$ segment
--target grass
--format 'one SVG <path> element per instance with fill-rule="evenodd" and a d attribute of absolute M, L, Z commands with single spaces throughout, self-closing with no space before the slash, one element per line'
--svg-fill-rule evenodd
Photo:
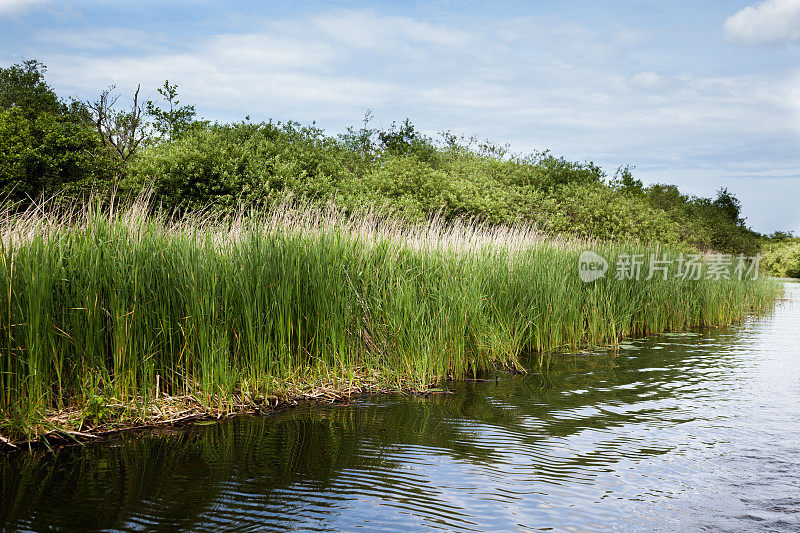
<path fill-rule="evenodd" d="M 19 215 L 4 214 L 0 229 L 0 434 L 7 440 L 35 438 L 57 429 L 69 432 L 121 421 L 175 420 L 175 413 L 229 412 L 302 396 L 327 396 L 363 390 L 423 389 L 442 378 L 464 378 L 496 366 L 519 367 L 521 355 L 585 346 L 615 344 L 621 337 L 727 324 L 772 306 L 779 288 L 772 281 L 698 280 L 616 280 L 612 275 L 588 284 L 578 278 L 578 254 L 589 246 L 614 264 L 620 254 L 678 252 L 629 244 L 589 243 L 566 239 L 545 239 L 531 227 L 485 227 L 469 223 L 405 225 L 370 214 L 346 218 L 331 210 L 286 207 L 266 213 L 245 213 L 221 219 L 196 214 L 178 219 L 152 213 L 144 199 L 115 210 L 88 207 L 54 210 L 36 208 Z"/>

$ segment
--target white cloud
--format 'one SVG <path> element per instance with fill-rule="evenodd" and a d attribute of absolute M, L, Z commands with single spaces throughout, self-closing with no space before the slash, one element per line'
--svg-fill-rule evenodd
<path fill-rule="evenodd" d="M 618 132 L 635 151 L 645 150 L 647 143 L 663 144 L 672 138 L 686 136 L 689 128 L 708 137 L 760 126 L 763 131 L 786 131 L 792 99 L 787 97 L 783 80 L 738 76 L 662 75 L 651 69 L 628 74 L 615 58 L 638 45 L 609 43 L 602 35 L 573 22 L 519 18 L 463 27 L 436 25 L 406 17 L 382 16 L 369 11 L 337 11 L 270 22 L 247 33 L 221 33 L 196 40 L 170 44 L 167 37 L 155 46 L 131 47 L 141 35 L 111 29 L 52 34 L 43 42 L 62 51 L 45 58 L 56 86 L 79 94 L 115 83 L 123 90 L 140 83 L 152 93 L 166 78 L 179 84 L 184 101 L 196 103 L 200 112 L 225 121 L 246 115 L 305 120 L 330 118 L 337 124 L 355 123 L 368 106 L 389 120 L 422 117 L 419 127 L 452 128 L 509 140 L 525 149 L 546 147 L 590 157 L 605 150 L 599 142 L 594 149 L 586 140 L 602 132 Z M 97 50 L 96 37 L 113 34 L 114 51 Z"/>
<path fill-rule="evenodd" d="M 230 70 L 241 69 L 251 69 L 265 71 L 280 69 L 297 70 L 311 68 L 323 68 L 335 61 L 335 54 L 331 47 L 312 39 L 298 39 L 261 33 L 248 33 L 246 34 L 225 34 L 212 37 L 203 45 L 201 54 L 216 64 L 222 69 Z"/>
<path fill-rule="evenodd" d="M 652 71 L 645 71 L 639 73 L 632 77 L 632 82 L 637 86 L 644 88 L 654 88 L 660 85 L 661 78 L 656 72 Z"/>
<path fill-rule="evenodd" d="M 462 46 L 469 43 L 470 38 L 467 33 L 441 26 L 419 21 L 409 17 L 397 16 L 381 16 L 370 11 L 352 10 L 343 10 L 320 15 L 312 18 L 311 25 L 318 31 L 332 39 L 358 48 L 385 49 L 405 44 L 426 43 L 441 46 Z"/>
<path fill-rule="evenodd" d="M 140 51 L 147 51 L 157 42 L 164 39 L 142 30 L 119 27 L 106 27 L 102 28 L 86 28 L 79 32 L 71 30 L 41 30 L 35 33 L 34 37 L 37 41 L 62 48 L 78 49 L 84 52 L 94 50 L 106 50 L 124 48 L 136 49 Z"/>
<path fill-rule="evenodd" d="M 4 14 L 13 15 L 23 13 L 35 6 L 40 4 L 49 3 L 49 0 L 0 0 L 0 15 Z"/>
<path fill-rule="evenodd" d="M 748 6 L 728 18 L 725 22 L 724 26 L 727 38 L 747 44 L 783 44 L 800 40 L 800 0 L 767 0 L 754 6 Z"/>
<path fill-rule="evenodd" d="M 308 120 L 336 114 L 354 122 L 367 107 L 383 104 L 393 99 L 398 102 L 407 101 L 422 80 L 399 73 L 408 68 L 423 76 L 440 75 L 448 68 L 432 59 L 447 49 L 458 51 L 472 39 L 466 32 L 405 17 L 376 15 L 373 11 L 337 10 L 305 18 L 301 17 L 267 22 L 257 31 L 211 35 L 193 42 L 169 43 L 166 36 L 159 35 L 154 45 L 152 36 L 110 28 L 99 28 L 77 32 L 40 32 L 36 37 L 39 42 L 62 51 L 44 58 L 57 85 L 75 93 L 83 93 L 86 86 L 102 88 L 112 83 L 124 90 L 141 82 L 143 89 L 158 87 L 164 79 L 179 83 L 184 100 L 198 104 L 198 109 L 206 108 L 241 115 L 263 116 L 288 115 L 291 119 Z"/>

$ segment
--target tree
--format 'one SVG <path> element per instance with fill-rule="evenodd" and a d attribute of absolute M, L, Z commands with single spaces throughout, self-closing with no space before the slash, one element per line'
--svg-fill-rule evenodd
<path fill-rule="evenodd" d="M 53 90 L 44 80 L 44 75 L 46 71 L 46 66 L 36 60 L 24 60 L 22 64 L 15 64 L 7 68 L 0 68 L 0 109 L 8 109 L 15 107 L 25 111 L 25 113 L 34 116 L 44 112 L 58 114 L 63 111 L 64 105 Z"/>
<path fill-rule="evenodd" d="M 717 191 L 717 196 L 713 203 L 714 206 L 722 211 L 729 220 L 735 224 L 742 224 L 745 222 L 740 218 L 741 208 L 741 202 L 725 188 L 722 188 Z"/>
<path fill-rule="evenodd" d="M 69 186 L 91 187 L 108 177 L 108 163 L 101 150 L 99 140 L 92 128 L 83 105 L 74 101 L 68 105 L 60 99 L 44 80 L 45 66 L 34 59 L 0 69 L 0 194 L 13 200 L 28 201 L 41 195 L 51 195 Z"/>
<path fill-rule="evenodd" d="M 189 105 L 179 106 L 180 102 L 177 97 L 177 84 L 171 84 L 166 79 L 163 86 L 157 89 L 169 106 L 169 110 L 163 110 L 150 99 L 146 104 L 146 114 L 154 118 L 153 128 L 164 138 L 173 140 L 178 138 L 188 131 L 192 124 L 196 113 L 193 105 Z"/>
<path fill-rule="evenodd" d="M 378 139 L 385 151 L 390 154 L 395 155 L 411 155 L 423 161 L 430 161 L 436 157 L 436 148 L 432 140 L 419 132 L 415 128 L 407 117 L 404 122 L 398 127 L 396 123 L 392 122 L 388 130 L 378 132 Z"/>
<path fill-rule="evenodd" d="M 145 125 L 142 106 L 138 102 L 138 97 L 140 90 L 140 85 L 136 89 L 130 111 L 117 111 L 114 107 L 120 96 L 111 94 L 115 87 L 113 85 L 101 93 L 99 100 L 93 103 L 87 102 L 86 107 L 90 113 L 96 130 L 100 138 L 102 145 L 108 153 L 121 167 L 116 174 L 118 178 L 125 166 L 146 137 Z"/>
<path fill-rule="evenodd" d="M 619 167 L 611 181 L 611 186 L 625 193 L 639 195 L 643 194 L 644 188 L 642 180 L 635 179 L 632 173 L 633 167 L 628 165 Z"/>
<path fill-rule="evenodd" d="M 764 235 L 765 239 L 771 242 L 781 242 L 790 241 L 794 239 L 793 231 L 775 231 L 771 234 Z"/>
<path fill-rule="evenodd" d="M 398 128 L 393 121 L 388 131 L 382 131 L 378 133 L 378 137 L 385 149 L 393 153 L 402 154 L 410 152 L 413 148 L 415 143 L 419 141 L 419 135 L 407 117 L 402 125 Z"/>

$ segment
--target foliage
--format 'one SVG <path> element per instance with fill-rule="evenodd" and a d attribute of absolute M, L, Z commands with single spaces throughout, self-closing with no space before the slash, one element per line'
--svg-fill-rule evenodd
<path fill-rule="evenodd" d="M 780 242 L 784 242 L 789 241 L 795 238 L 792 231 L 785 232 L 783 231 L 776 231 L 771 234 L 762 236 L 764 240 L 769 243 Z"/>
<path fill-rule="evenodd" d="M 84 191 L 103 186 L 111 173 L 111 162 L 100 149 L 99 138 L 93 130 L 83 107 L 75 102 L 68 104 L 61 101 L 43 79 L 45 67 L 36 61 L 26 61 L 22 64 L 0 69 L 0 192 L 5 198 L 17 201 L 28 201 L 41 195 L 49 196 L 65 188 L 71 188 Z"/>
<path fill-rule="evenodd" d="M 8 109 L 16 107 L 24 111 L 32 117 L 44 113 L 59 114 L 63 112 L 63 104 L 49 85 L 44 80 L 46 66 L 36 60 L 26 60 L 19 64 L 15 64 L 7 68 L 0 68 L 0 109 Z"/>
<path fill-rule="evenodd" d="M 402 125 L 398 127 L 395 122 L 392 122 L 388 130 L 377 132 L 377 136 L 382 148 L 391 154 L 400 156 L 413 155 L 417 158 L 423 161 L 428 161 L 436 157 L 436 149 L 432 144 L 430 139 L 419 133 L 409 119 L 405 119 Z"/>
<path fill-rule="evenodd" d="M 89 189 L 117 189 L 134 194 L 153 186 L 157 200 L 167 208 L 182 211 L 212 206 L 219 211 L 276 205 L 290 198 L 333 204 L 351 214 L 374 208 L 417 222 L 436 216 L 446 220 L 473 219 L 492 224 L 530 222 L 547 231 L 601 239 L 616 239 L 688 245 L 699 249 L 752 255 L 759 249 L 759 236 L 746 227 L 739 200 L 724 188 L 713 199 L 684 195 L 673 185 L 644 185 L 629 167 L 620 167 L 611 179 L 595 163 L 569 161 L 544 151 L 525 155 L 512 154 L 507 146 L 461 138 L 445 131 L 438 142 L 423 134 L 407 119 L 383 129 L 371 128 L 369 111 L 361 127 L 333 137 L 315 126 L 288 122 L 213 124 L 195 120 L 195 107 L 178 101 L 178 86 L 167 81 L 158 90 L 166 104 L 138 104 L 138 89 L 130 110 L 114 110 L 117 97 L 107 89 L 95 103 L 62 103 L 44 80 L 45 67 L 33 60 L 0 71 L 0 191 L 18 201 L 60 191 L 84 197 Z"/>
<path fill-rule="evenodd" d="M 312 126 L 306 127 L 291 122 L 286 124 L 265 123 L 256 125 L 243 123 L 228 125 L 199 125 L 179 139 L 150 147 L 133 163 L 127 188 L 135 192 L 154 182 L 158 199 L 166 206 L 176 209 L 196 209 L 214 203 L 217 208 L 228 209 L 236 208 L 243 202 L 248 205 L 270 204 L 289 196 L 323 200 L 334 194 L 341 173 L 349 168 L 357 172 L 361 165 L 359 156 L 346 157 L 335 140 L 324 136 L 320 130 Z"/>
<path fill-rule="evenodd" d="M 780 235 L 773 235 L 773 241 L 765 243 L 763 249 L 762 265 L 769 274 L 780 277 L 800 278 L 800 239 L 790 237 L 791 234 L 776 232 Z"/>
<path fill-rule="evenodd" d="M 177 84 L 171 84 L 166 80 L 163 86 L 157 89 L 159 93 L 168 104 L 168 110 L 164 110 L 156 103 L 150 100 L 146 103 L 146 112 L 148 116 L 153 117 L 153 121 L 152 126 L 161 138 L 172 139 L 177 139 L 188 131 L 192 126 L 196 113 L 194 105 L 187 105 L 179 106 L 180 102 L 178 99 Z"/>
<path fill-rule="evenodd" d="M 353 383 L 357 376 L 372 375 L 386 388 L 422 387 L 440 378 L 470 376 L 498 364 L 517 366 L 521 354 L 618 342 L 623 337 L 729 323 L 772 305 L 778 285 L 766 280 L 686 280 L 675 276 L 619 280 L 609 277 L 583 284 L 576 272 L 579 254 L 588 243 L 544 240 L 528 226 L 495 227 L 434 222 L 410 226 L 370 216 L 347 218 L 333 211 L 277 209 L 230 218 L 200 218 L 197 214 L 176 221 L 142 203 L 106 211 L 90 206 L 76 211 L 50 212 L 37 209 L 19 215 L 3 214 L 0 254 L 0 346 L 0 419 L 37 423 L 48 409 L 82 405 L 84 416 L 97 424 L 110 414 L 105 398 L 143 406 L 159 393 L 190 396 L 208 406 L 223 407 L 233 401 L 257 403 L 291 382 L 308 384 L 338 375 Z M 612 265 L 621 254 L 677 252 L 669 248 L 616 243 L 593 245 Z"/>
<path fill-rule="evenodd" d="M 100 395 L 91 395 L 87 400 L 77 425 L 78 430 L 82 429 L 83 425 L 87 421 L 92 424 L 102 424 L 104 419 L 109 419 L 110 411 L 107 405 L 108 402 L 106 398 Z"/>
<path fill-rule="evenodd" d="M 757 235 L 748 230 L 741 219 L 739 201 L 724 189 L 715 200 L 682 195 L 674 185 L 643 186 L 626 166 L 609 182 L 601 168 L 590 162 L 573 162 L 542 152 L 518 157 L 488 142 L 474 147 L 474 139 L 465 143 L 449 134 L 441 144 L 420 134 L 407 119 L 399 128 L 394 124 L 386 131 L 369 129 L 368 115 L 362 128 L 332 138 L 314 126 L 285 123 L 196 125 L 179 139 L 148 147 L 132 164 L 127 186 L 135 192 L 154 183 L 156 195 L 166 207 L 182 209 L 212 205 L 223 210 L 245 205 L 269 205 L 289 197 L 335 202 L 340 207 L 352 213 L 374 206 L 411 221 L 422 221 L 436 213 L 443 219 L 472 218 L 495 224 L 525 220 L 551 232 L 607 239 L 630 239 L 645 242 L 682 243 L 702 249 L 752 254 L 758 249 Z"/>

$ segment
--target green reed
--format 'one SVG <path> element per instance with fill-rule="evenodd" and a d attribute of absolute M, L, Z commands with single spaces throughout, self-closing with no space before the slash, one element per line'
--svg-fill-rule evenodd
<path fill-rule="evenodd" d="M 5 214 L 0 232 L 0 431 L 27 431 L 54 410 L 82 406 L 98 395 L 128 405 L 140 405 L 163 395 L 189 395 L 208 407 L 224 408 L 236 397 L 238 402 L 256 402 L 293 384 L 311 385 L 332 375 L 358 382 L 367 373 L 391 388 L 423 387 L 439 379 L 465 377 L 497 365 L 518 366 L 520 355 L 586 346 L 615 344 L 621 337 L 731 323 L 772 306 L 779 292 L 773 281 L 650 279 L 617 281 L 612 274 L 588 284 L 580 281 L 577 268 L 579 252 L 590 247 L 613 262 L 623 253 L 654 253 L 658 250 L 631 244 L 588 243 L 563 239 L 546 239 L 528 227 L 488 228 L 466 223 L 444 224 L 437 221 L 415 228 L 370 215 L 349 218 L 324 210 L 283 208 L 266 214 L 246 213 L 222 219 L 195 215 L 176 220 L 151 212 L 144 200 L 113 211 L 87 206 L 57 213 L 32 210 L 21 215 Z"/>

